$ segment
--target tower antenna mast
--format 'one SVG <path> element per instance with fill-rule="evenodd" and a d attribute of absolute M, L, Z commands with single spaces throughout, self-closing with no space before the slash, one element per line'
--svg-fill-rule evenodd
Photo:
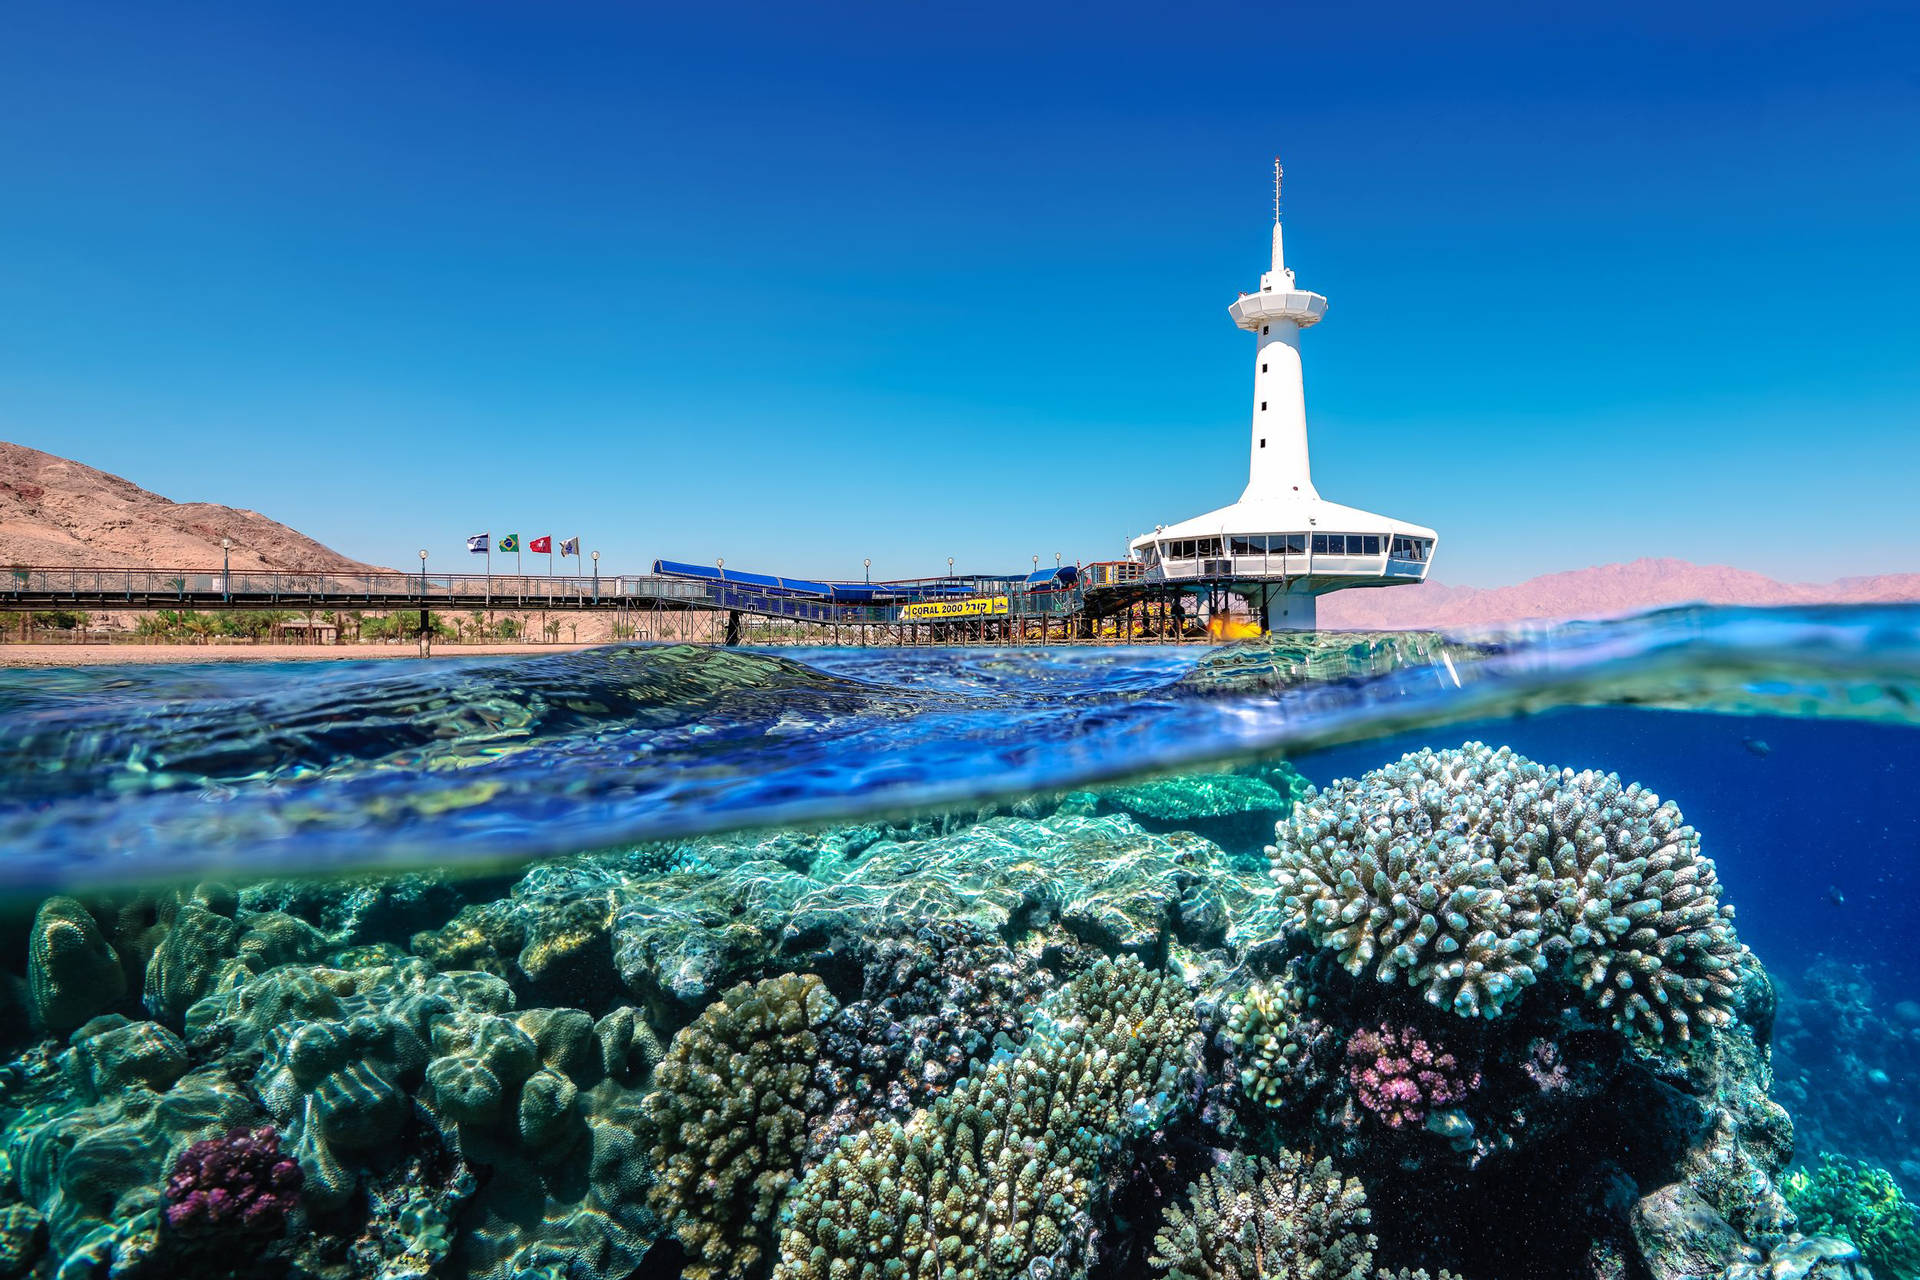
<path fill-rule="evenodd" d="M 1274 220 L 1277 224 L 1280 220 L 1282 181 L 1283 171 L 1280 159 L 1276 156 L 1273 164 L 1274 186 Z"/>

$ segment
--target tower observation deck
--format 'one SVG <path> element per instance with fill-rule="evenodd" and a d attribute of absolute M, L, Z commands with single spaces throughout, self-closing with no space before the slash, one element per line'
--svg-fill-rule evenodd
<path fill-rule="evenodd" d="M 1282 168 L 1276 159 L 1270 270 L 1261 277 L 1259 291 L 1241 294 L 1228 310 L 1235 325 L 1257 336 L 1248 482 L 1236 503 L 1134 538 L 1129 547 L 1147 582 L 1192 583 L 1196 590 L 1225 589 L 1248 600 L 1269 630 L 1311 630 L 1316 626 L 1316 598 L 1337 589 L 1417 583 L 1425 578 L 1437 537 L 1434 530 L 1321 499 L 1311 479 L 1299 335 L 1323 319 L 1328 299 L 1296 285 L 1294 272 L 1285 265 L 1280 203 Z"/>

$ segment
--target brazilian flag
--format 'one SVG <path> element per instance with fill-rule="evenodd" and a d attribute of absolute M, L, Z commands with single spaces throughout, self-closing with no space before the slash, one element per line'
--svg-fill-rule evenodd
<path fill-rule="evenodd" d="M 516 533 L 504 535 L 496 545 L 496 549 L 502 553 L 519 552 L 521 548 L 519 537 Z"/>

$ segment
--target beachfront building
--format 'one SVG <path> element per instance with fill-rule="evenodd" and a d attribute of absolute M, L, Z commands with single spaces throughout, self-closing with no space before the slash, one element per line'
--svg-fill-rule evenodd
<path fill-rule="evenodd" d="M 1261 277 L 1259 292 L 1241 294 L 1228 310 L 1234 323 L 1257 337 L 1248 484 L 1236 503 L 1135 538 L 1129 546 L 1146 582 L 1177 586 L 1190 582 L 1197 593 L 1229 592 L 1248 601 L 1268 630 L 1310 630 L 1316 626 L 1316 598 L 1334 590 L 1414 583 L 1424 580 L 1438 536 L 1431 529 L 1328 501 L 1320 497 L 1311 480 L 1299 341 L 1301 332 L 1322 320 L 1328 299 L 1297 287 L 1293 271 L 1285 267 L 1280 209 L 1281 166 L 1275 161 L 1271 269 Z"/>

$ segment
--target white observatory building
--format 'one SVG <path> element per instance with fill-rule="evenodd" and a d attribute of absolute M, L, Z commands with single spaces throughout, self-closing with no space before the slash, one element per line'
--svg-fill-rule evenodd
<path fill-rule="evenodd" d="M 1328 299 L 1296 287 L 1293 271 L 1284 266 L 1280 202 L 1281 165 L 1275 160 L 1271 267 L 1255 293 L 1242 293 L 1228 310 L 1237 327 L 1257 335 L 1248 485 L 1236 503 L 1135 538 L 1129 545 L 1146 581 L 1174 586 L 1190 580 L 1196 590 L 1223 589 L 1246 599 L 1259 612 L 1268 631 L 1314 629 L 1317 597 L 1339 589 L 1417 583 L 1425 578 L 1438 535 L 1431 529 L 1331 502 L 1320 497 L 1311 480 L 1299 342 L 1301 332 L 1323 319 Z"/>

